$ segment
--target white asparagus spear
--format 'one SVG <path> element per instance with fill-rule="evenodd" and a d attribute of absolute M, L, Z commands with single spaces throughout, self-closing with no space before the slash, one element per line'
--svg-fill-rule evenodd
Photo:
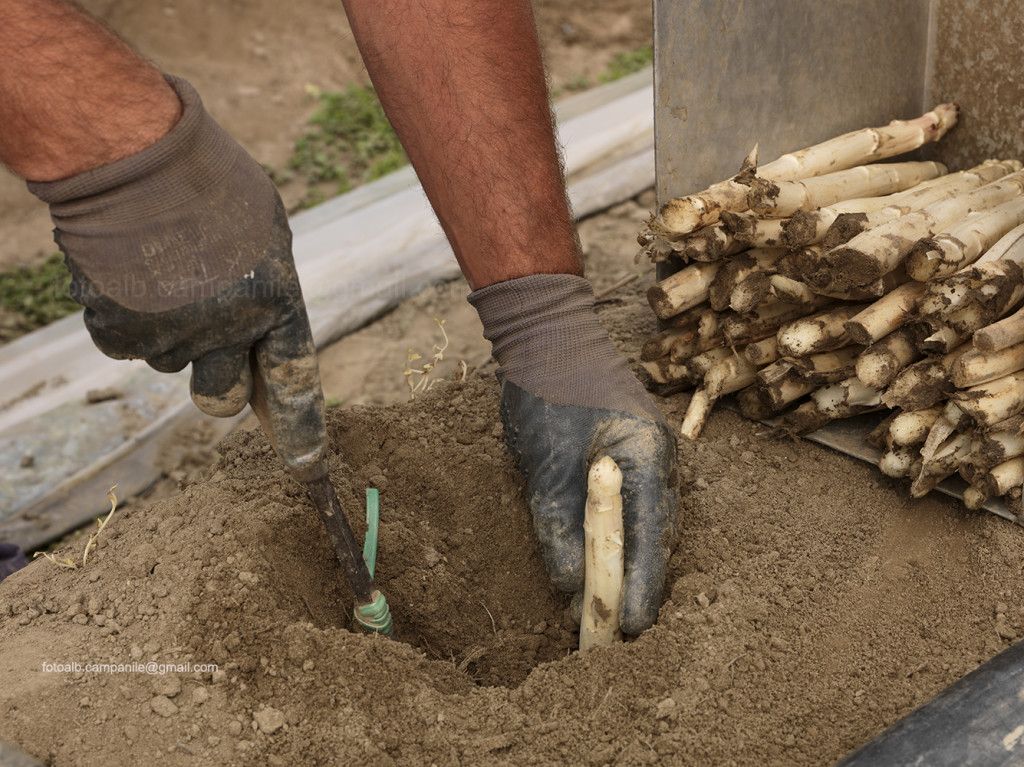
<path fill-rule="evenodd" d="M 759 368 L 770 364 L 777 360 L 779 356 L 776 339 L 773 335 L 759 341 L 750 343 L 744 347 L 740 354 L 747 359 L 750 363 Z"/>
<path fill-rule="evenodd" d="M 920 183 L 947 174 L 946 166 L 935 162 L 905 162 L 864 165 L 818 176 L 794 181 L 776 181 L 754 177 L 747 201 L 749 209 L 759 216 L 784 219 L 799 211 L 806 211 L 854 198 L 886 195 L 907 189 Z"/>
<path fill-rule="evenodd" d="M 882 397 L 883 403 L 890 408 L 898 407 L 903 410 L 916 410 L 928 407 L 948 397 L 953 390 L 950 372 L 955 359 L 962 353 L 967 350 L 966 346 L 962 346 L 941 357 L 923 360 L 910 365 L 902 370 L 888 386 Z"/>
<path fill-rule="evenodd" d="M 845 200 L 814 210 L 797 212 L 783 224 L 782 245 L 791 248 L 821 242 L 829 229 L 839 216 L 846 214 L 865 214 L 891 207 L 895 210 L 909 211 L 921 208 L 946 196 L 968 190 L 989 182 L 1018 168 L 988 161 L 970 170 L 944 175 L 921 183 L 909 189 L 884 196 L 858 198 Z M 984 174 L 977 173 L 984 168 Z"/>
<path fill-rule="evenodd" d="M 924 458 L 920 472 L 911 485 L 910 491 L 913 498 L 921 498 L 933 489 L 944 479 L 955 473 L 962 460 L 969 454 L 971 439 L 970 434 L 962 433 L 953 436 L 936 450 L 930 459 Z"/>
<path fill-rule="evenodd" d="M 686 261 L 696 261 L 701 262 L 716 261 L 725 257 L 739 253 L 749 246 L 733 237 L 720 222 L 697 230 L 673 241 L 673 251 L 681 258 Z"/>
<path fill-rule="evenodd" d="M 855 375 L 856 361 L 863 348 L 857 345 L 851 345 L 832 351 L 823 352 L 795 358 L 787 358 L 793 368 L 803 379 L 821 385 L 840 381 Z"/>
<path fill-rule="evenodd" d="M 1018 371 L 996 380 L 954 392 L 949 401 L 972 418 L 975 423 L 982 427 L 986 427 L 1024 411 L 1024 371 Z"/>
<path fill-rule="evenodd" d="M 822 267 L 807 279 L 816 289 L 841 290 L 854 286 L 869 284 L 897 267 L 917 241 L 941 231 L 952 222 L 964 217 L 970 211 L 994 206 L 1024 194 L 1024 171 L 1018 171 L 1003 178 L 962 195 L 934 203 L 921 210 L 901 217 L 863 232 L 845 244 L 825 253 Z"/>
<path fill-rule="evenodd" d="M 580 633 L 580 650 L 584 651 L 599 645 L 610 645 L 621 640 L 619 613 L 624 575 L 622 500 L 621 496 L 622 474 L 613 459 L 605 455 L 592 465 L 588 475 L 588 490 L 584 520 L 585 554 L 585 575 L 583 605 Z"/>
<path fill-rule="evenodd" d="M 748 247 L 778 247 L 781 242 L 784 225 L 788 219 L 774 219 L 760 218 L 752 214 L 723 211 L 721 224 L 729 235 L 736 241 Z"/>
<path fill-rule="evenodd" d="M 723 336 L 729 345 L 736 345 L 762 339 L 777 332 L 784 323 L 793 321 L 834 302 L 830 298 L 819 297 L 809 304 L 791 304 L 774 301 L 766 301 L 747 314 L 741 315 L 724 312 L 720 319 L 720 325 Z"/>
<path fill-rule="evenodd" d="M 927 237 L 915 244 L 907 256 L 906 267 L 908 274 L 915 280 L 923 281 L 951 274 L 976 260 L 1006 234 L 1024 223 L 1024 198 L 1015 198 L 987 210 L 975 212 L 932 237 Z"/>
<path fill-rule="evenodd" d="M 692 264 L 656 283 L 649 288 L 647 294 L 648 301 L 656 315 L 661 319 L 666 319 L 699 305 L 708 299 L 710 285 L 720 266 L 719 262 Z"/>
<path fill-rule="evenodd" d="M 889 426 L 889 436 L 893 445 L 911 447 L 924 443 L 932 426 L 942 413 L 944 407 L 938 406 L 933 406 L 917 410 L 904 411 L 895 416 Z"/>
<path fill-rule="evenodd" d="M 951 275 L 924 283 L 927 287 L 917 304 L 917 313 L 923 317 L 929 317 L 946 322 L 966 308 L 973 306 L 979 319 L 988 318 L 991 323 L 1012 305 L 1024 283 L 1024 271 L 1019 264 L 1009 259 L 1000 259 L 965 268 Z"/>
<path fill-rule="evenodd" d="M 878 467 L 883 474 L 892 478 L 904 478 L 908 476 L 912 465 L 916 457 L 915 450 L 911 447 L 895 445 L 884 451 L 878 462 Z"/>
<path fill-rule="evenodd" d="M 688 439 L 696 439 L 703 427 L 715 402 L 722 396 L 738 391 L 753 383 L 758 368 L 741 356 L 733 355 L 714 364 L 705 375 L 703 384 L 692 396 L 681 426 L 681 434 Z"/>
<path fill-rule="evenodd" d="M 810 400 L 784 416 L 783 421 L 791 431 L 797 434 L 805 434 L 820 428 L 829 422 L 880 409 L 880 390 L 864 386 L 857 378 L 851 378 L 844 381 L 823 387 L 812 393 Z"/>
<path fill-rule="evenodd" d="M 695 326 L 678 328 L 668 328 L 656 334 L 642 344 L 640 357 L 641 361 L 652 361 L 670 354 L 673 346 L 677 344 L 685 344 L 696 340 L 698 332 Z"/>
<path fill-rule="evenodd" d="M 976 189 L 1021 169 L 1023 164 L 1016 160 L 988 160 L 974 168 L 945 176 L 923 184 L 916 188 L 878 199 L 890 200 L 890 204 L 880 207 L 871 207 L 864 211 L 843 211 L 837 215 L 821 240 L 827 249 L 832 249 L 847 242 L 862 232 L 922 209 L 932 204 Z"/>
<path fill-rule="evenodd" d="M 655 383 L 660 384 L 675 384 L 691 386 L 695 383 L 688 365 L 672 363 L 669 357 L 663 357 L 656 360 L 641 362 L 641 366 L 645 369 Z"/>
<path fill-rule="evenodd" d="M 843 324 L 865 308 L 863 305 L 844 305 L 829 310 L 792 321 L 780 327 L 777 336 L 777 341 L 780 354 L 786 356 L 797 357 L 838 348 L 850 342 Z"/>
<path fill-rule="evenodd" d="M 1024 482 L 1024 457 L 1015 457 L 995 466 L 976 483 L 981 485 L 989 497 L 997 497 L 1005 495 L 1012 487 L 1019 486 Z"/>
<path fill-rule="evenodd" d="M 757 169 L 757 174 L 762 178 L 777 180 L 794 180 L 823 174 L 902 154 L 943 136 L 956 122 L 959 109 L 955 104 L 942 104 L 919 118 L 905 121 L 894 121 L 886 126 L 855 131 L 783 156 Z M 669 201 L 661 210 L 658 219 L 648 223 L 652 231 L 670 231 L 685 233 L 717 220 L 721 210 L 745 210 L 747 187 L 731 179 L 716 184 L 697 194 Z M 756 148 L 744 165 L 751 172 L 756 165 Z"/>
<path fill-rule="evenodd" d="M 717 363 L 729 357 L 733 354 L 730 348 L 724 346 L 720 346 L 708 350 L 694 357 L 687 362 L 685 366 L 688 372 L 690 379 L 695 382 L 702 382 L 708 371 Z"/>
<path fill-rule="evenodd" d="M 785 252 L 782 248 L 753 248 L 725 261 L 714 278 L 709 289 L 709 305 L 719 312 L 730 308 L 730 297 L 736 286 L 752 273 L 774 273 L 775 265 Z M 753 308 L 760 299 L 746 308 Z"/>
<path fill-rule="evenodd" d="M 961 389 L 992 381 L 1014 372 L 1024 369 L 1024 341 L 994 352 L 985 352 L 975 349 L 969 350 L 959 357 L 952 367 L 951 375 L 954 385 Z"/>
<path fill-rule="evenodd" d="M 915 282 L 906 282 L 893 290 L 854 316 L 845 323 L 845 329 L 851 339 L 864 346 L 870 345 L 904 325 L 913 315 L 917 300 L 925 292 L 927 285 Z"/>
<path fill-rule="evenodd" d="M 1020 309 L 1013 314 L 999 321 L 977 330 L 973 336 L 973 343 L 976 348 L 988 352 L 997 351 L 1017 343 L 1024 341 L 1024 309 Z"/>
<path fill-rule="evenodd" d="M 972 447 L 969 455 L 960 467 L 961 476 L 967 481 L 972 483 L 977 481 L 978 477 L 993 467 L 1012 458 L 1024 455 L 1024 437 L 1012 431 L 998 431 L 982 432 L 976 430 L 972 437 Z"/>
<path fill-rule="evenodd" d="M 922 356 L 921 352 L 917 349 L 915 336 L 908 328 L 901 328 L 877 341 L 861 353 L 856 364 L 856 375 L 864 383 L 875 388 L 883 388 L 889 385 L 902 370 Z"/>

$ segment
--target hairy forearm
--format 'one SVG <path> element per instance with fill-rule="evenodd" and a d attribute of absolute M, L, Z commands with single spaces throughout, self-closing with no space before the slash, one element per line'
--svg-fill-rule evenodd
<path fill-rule="evenodd" d="M 21 177 L 35 181 L 55 181 L 133 155 L 160 140 L 179 119 L 181 108 L 179 100 L 158 71 L 107 30 L 72 5 L 56 0 L 0 0 L 0 161 Z"/>
<path fill-rule="evenodd" d="M 343 0 L 355 36 L 381 101 L 412 162 L 472 288 L 536 273 L 581 273 L 578 245 L 565 194 L 562 171 L 553 133 L 543 67 L 529 0 Z"/>

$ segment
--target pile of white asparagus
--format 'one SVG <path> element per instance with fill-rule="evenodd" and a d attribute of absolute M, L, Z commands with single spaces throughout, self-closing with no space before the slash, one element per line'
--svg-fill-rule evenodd
<path fill-rule="evenodd" d="M 696 439 L 717 399 L 735 393 L 742 414 L 758 420 L 779 416 L 786 428 L 803 435 L 837 419 L 877 410 L 893 411 L 867 439 L 884 453 L 878 465 L 887 476 L 909 478 L 913 496 L 920 497 L 956 472 L 970 485 L 963 496 L 966 506 L 977 509 L 989 498 L 1003 496 L 1010 510 L 1020 514 L 1024 472 L 1024 307 L 1024 177 L 1020 161 L 993 160 L 954 174 L 935 162 L 880 162 L 941 138 L 957 121 L 958 107 L 946 103 L 917 119 L 849 133 L 756 167 L 756 147 L 738 175 L 702 192 L 668 202 L 640 236 L 641 256 L 674 262 L 681 268 L 649 289 L 648 298 L 664 329 L 645 343 L 641 360 L 655 383 L 693 391 L 682 427 L 683 436 Z"/>

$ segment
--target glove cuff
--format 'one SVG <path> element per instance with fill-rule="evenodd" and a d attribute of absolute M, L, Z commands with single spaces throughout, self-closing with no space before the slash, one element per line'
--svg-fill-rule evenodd
<path fill-rule="evenodd" d="M 182 198 L 196 196 L 203 188 L 211 185 L 211 179 L 221 177 L 232 164 L 231 153 L 224 150 L 232 141 L 204 109 L 200 96 L 188 82 L 175 76 L 163 75 L 182 103 L 182 114 L 178 121 L 164 137 L 139 153 L 58 181 L 42 182 L 27 182 L 28 189 L 37 197 L 52 206 L 93 197 L 141 182 L 156 174 L 181 176 L 180 183 L 160 189 L 159 200 L 148 200 L 147 209 L 177 204 Z M 204 157 L 204 172 L 198 175 L 194 170 L 196 156 Z M 129 214 L 123 207 L 124 200 L 119 200 L 121 221 Z"/>
<path fill-rule="evenodd" d="M 614 346 L 594 311 L 594 293 L 589 281 L 579 276 L 562 274 L 538 274 L 498 283 L 473 291 L 468 300 L 476 308 L 484 327 L 484 336 L 492 342 L 492 353 L 500 365 L 497 374 L 500 381 L 509 381 L 551 404 L 591 407 L 628 412 L 647 419 L 660 417 L 646 393 Z"/>

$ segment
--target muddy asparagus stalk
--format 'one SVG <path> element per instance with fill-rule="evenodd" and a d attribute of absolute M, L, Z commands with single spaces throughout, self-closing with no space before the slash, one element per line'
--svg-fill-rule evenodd
<path fill-rule="evenodd" d="M 856 345 L 850 345 L 834 351 L 824 352 L 796 358 L 786 358 L 791 364 L 794 371 L 803 379 L 818 386 L 838 382 L 856 375 L 856 362 L 863 347 Z"/>
<path fill-rule="evenodd" d="M 913 187 L 920 183 L 946 174 L 946 166 L 933 162 L 906 162 L 866 165 L 795 181 L 775 181 L 753 177 L 747 200 L 749 209 L 757 215 L 769 218 L 786 218 L 800 211 L 808 211 L 849 199 L 886 195 Z"/>
<path fill-rule="evenodd" d="M 761 218 L 748 213 L 723 212 L 721 224 L 734 241 L 749 247 L 779 247 L 781 243 L 784 225 L 789 219 L 775 219 Z"/>
<path fill-rule="evenodd" d="M 709 289 L 709 303 L 712 309 L 723 311 L 730 308 L 730 297 L 737 285 L 751 274 L 774 274 L 775 264 L 785 254 L 781 248 L 754 248 L 726 260 L 718 270 Z M 746 310 L 753 308 L 758 301 L 749 305 Z"/>
<path fill-rule="evenodd" d="M 1024 341 L 994 352 L 985 352 L 975 349 L 968 350 L 957 359 L 952 368 L 951 375 L 953 384 L 959 389 L 963 389 L 989 382 L 1024 369 Z"/>
<path fill-rule="evenodd" d="M 932 456 L 924 459 L 920 472 L 911 484 L 911 495 L 915 498 L 921 498 L 929 492 L 943 480 L 956 472 L 960 464 L 968 456 L 971 445 L 971 436 L 966 433 L 960 433 L 952 436 L 935 450 Z"/>
<path fill-rule="evenodd" d="M 823 267 L 807 279 L 813 286 L 825 290 L 840 290 L 871 283 L 897 267 L 919 240 L 941 231 L 953 222 L 963 218 L 971 211 L 995 206 L 1024 194 L 1024 172 L 1018 171 L 965 194 L 934 203 L 921 210 L 901 217 L 863 232 L 842 246 L 830 250 L 823 256 Z"/>
<path fill-rule="evenodd" d="M 947 398 L 954 390 L 951 378 L 951 369 L 957 357 L 965 351 L 967 347 L 960 347 L 941 357 L 923 360 L 909 365 L 896 376 L 886 389 L 882 397 L 882 402 L 889 408 L 899 408 L 903 410 L 917 410 L 929 407 Z"/>
<path fill-rule="evenodd" d="M 915 244 L 907 256 L 906 267 L 908 274 L 915 280 L 924 281 L 937 277 L 947 276 L 972 263 L 993 246 L 1005 235 L 1024 223 L 1024 196 L 998 205 L 990 210 L 975 212 L 932 237 L 927 237 Z"/>
<path fill-rule="evenodd" d="M 901 328 L 880 339 L 862 352 L 856 364 L 856 376 L 867 385 L 880 389 L 887 387 L 904 368 L 921 358 L 922 354 L 917 347 L 915 334 L 909 329 Z"/>
<path fill-rule="evenodd" d="M 916 188 L 878 199 L 888 200 L 888 204 L 880 207 L 870 206 L 865 210 L 841 211 L 836 217 L 823 236 L 822 243 L 830 250 L 846 243 L 863 232 L 923 209 L 932 204 L 964 194 L 1020 170 L 1021 162 L 1014 160 L 989 160 L 971 169 L 939 178 L 920 185 Z"/>
<path fill-rule="evenodd" d="M 987 432 L 975 431 L 972 436 L 972 445 L 970 453 L 961 465 L 959 472 L 966 481 L 973 483 L 983 474 L 993 467 L 1010 459 L 1024 455 L 1024 437 L 1014 431 L 993 431 Z"/>
<path fill-rule="evenodd" d="M 864 217 L 868 214 L 892 207 L 885 220 L 897 217 L 942 199 L 952 193 L 962 192 L 989 182 L 1018 168 L 1002 165 L 990 172 L 987 168 L 997 164 L 990 160 L 987 165 L 979 166 L 975 170 L 986 169 L 984 176 L 971 171 L 966 171 L 942 176 L 926 181 L 904 191 L 877 197 L 867 197 L 844 200 L 816 210 L 800 211 L 783 223 L 782 245 L 790 248 L 822 242 L 828 231 L 841 215 L 851 215 Z"/>
<path fill-rule="evenodd" d="M 849 343 L 849 338 L 844 327 L 845 323 L 865 308 L 863 305 L 844 305 L 790 322 L 779 328 L 777 339 L 780 354 L 791 357 L 799 357 L 818 352 L 827 351 L 839 348 Z"/>
<path fill-rule="evenodd" d="M 940 406 L 931 406 L 920 410 L 904 411 L 897 414 L 889 425 L 889 439 L 895 446 L 911 447 L 923 444 L 936 420 L 941 416 L 944 408 Z"/>
<path fill-rule="evenodd" d="M 865 386 L 856 378 L 850 378 L 838 383 L 828 385 L 813 392 L 809 401 L 805 403 L 783 417 L 783 421 L 790 430 L 797 434 L 805 434 L 820 428 L 829 422 L 880 409 L 881 405 L 879 390 Z"/>
<path fill-rule="evenodd" d="M 816 176 L 899 155 L 942 137 L 956 122 L 959 110 L 955 104 L 942 104 L 919 118 L 905 121 L 894 121 L 886 126 L 855 131 L 783 156 L 757 169 L 758 177 L 774 180 L 792 180 Z M 671 232 L 686 233 L 716 221 L 722 210 L 743 211 L 746 206 L 747 187 L 733 179 L 716 184 L 697 194 L 672 200 L 662 207 L 658 217 L 648 223 L 652 232 Z M 757 163 L 755 150 L 743 165 L 750 176 Z"/>
<path fill-rule="evenodd" d="M 868 346 L 893 332 L 909 321 L 914 314 L 916 304 L 927 288 L 925 284 L 914 282 L 907 282 L 893 290 L 849 319 L 844 326 L 850 338 L 858 344 Z"/>
<path fill-rule="evenodd" d="M 1018 371 L 1001 378 L 952 393 L 950 397 L 950 403 L 972 419 L 974 423 L 983 428 L 992 426 L 1001 421 L 1024 411 L 1024 371 Z"/>
<path fill-rule="evenodd" d="M 1014 488 L 1019 488 L 1024 482 L 1024 457 L 1015 457 L 995 466 L 972 483 L 973 492 L 964 494 L 964 501 L 968 508 L 975 509 L 980 508 L 988 498 L 1004 496 Z"/>
<path fill-rule="evenodd" d="M 667 319 L 707 301 L 711 283 L 720 267 L 718 262 L 692 264 L 653 285 L 648 289 L 647 298 L 655 314 L 662 319 Z"/>
<path fill-rule="evenodd" d="M 878 463 L 878 468 L 886 476 L 899 479 L 908 477 L 917 455 L 916 450 L 912 447 L 895 445 L 883 451 Z"/>
<path fill-rule="evenodd" d="M 740 390 L 753 383 L 757 368 L 741 355 L 733 355 L 716 363 L 707 371 L 702 385 L 692 396 L 681 426 L 681 435 L 692 440 L 698 436 L 706 421 L 714 404 L 720 397 Z"/>
<path fill-rule="evenodd" d="M 725 342 L 733 346 L 759 340 L 777 332 L 781 326 L 832 303 L 829 298 L 819 297 L 810 304 L 791 304 L 780 302 L 765 302 L 747 314 L 724 313 L 720 319 L 720 325 Z"/>

